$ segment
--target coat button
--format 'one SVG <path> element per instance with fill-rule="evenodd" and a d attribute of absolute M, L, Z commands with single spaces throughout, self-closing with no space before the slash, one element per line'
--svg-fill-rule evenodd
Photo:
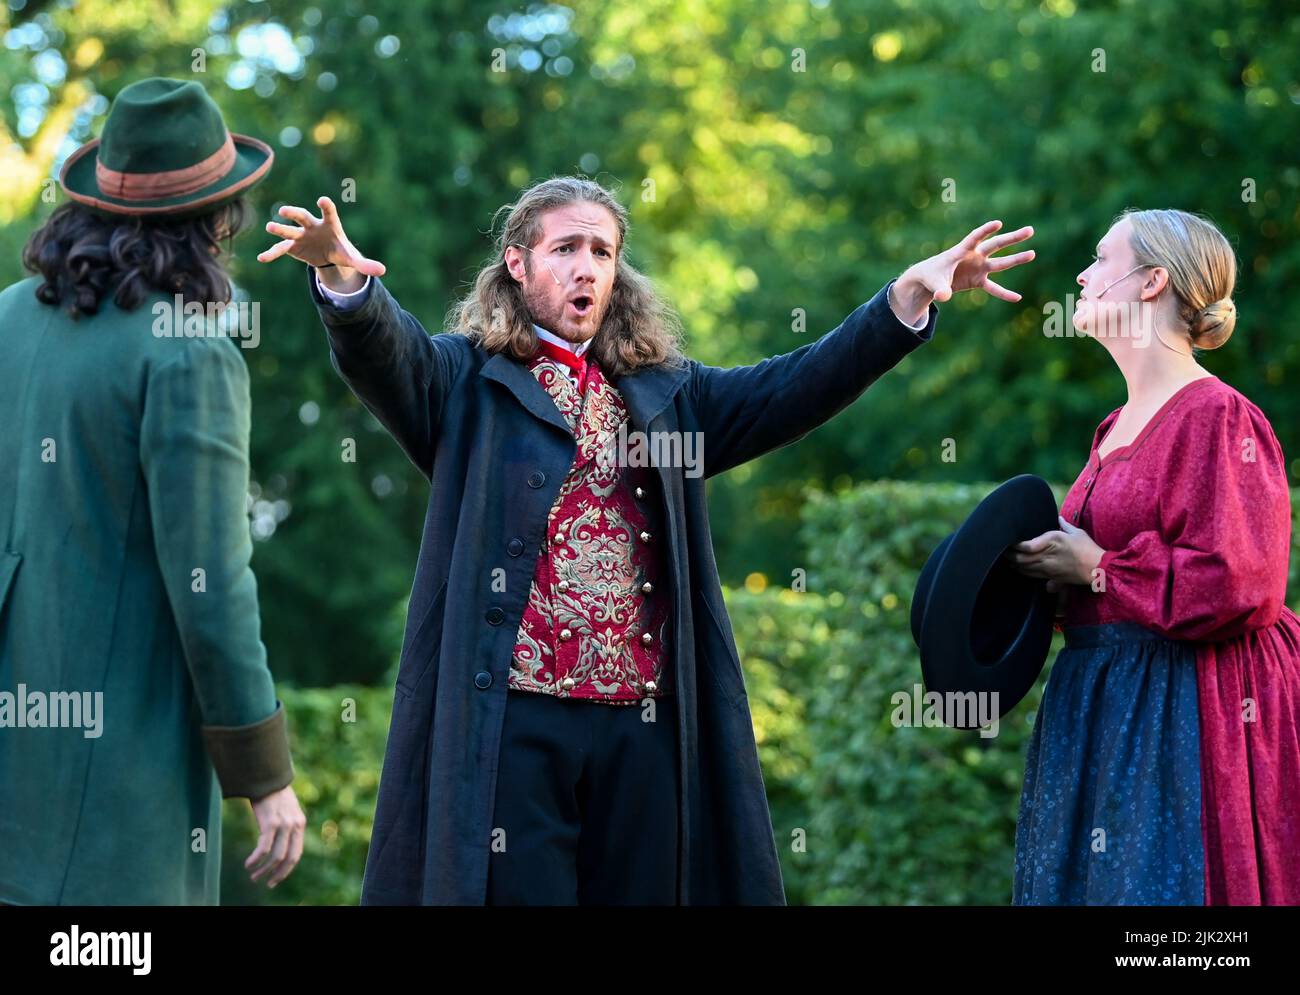
<path fill-rule="evenodd" d="M 492 607 L 485 613 L 485 617 L 488 622 L 493 625 L 499 625 L 505 619 L 505 612 L 499 607 Z"/>
<path fill-rule="evenodd" d="M 650 680 L 645 683 L 645 691 L 653 693 L 657 688 L 657 684 L 654 680 Z"/>
<path fill-rule="evenodd" d="M 558 591 L 563 592 L 567 592 L 569 589 L 569 584 L 566 580 L 562 580 L 557 583 L 556 587 Z"/>
<path fill-rule="evenodd" d="M 567 640 L 571 638 L 572 634 L 571 630 L 567 628 L 563 628 L 560 633 L 560 638 L 563 640 Z"/>
<path fill-rule="evenodd" d="M 643 488 L 638 485 L 635 489 L 635 495 L 637 499 L 643 499 L 645 496 L 645 492 Z"/>
<path fill-rule="evenodd" d="M 575 685 L 575 680 L 570 677 L 565 677 L 562 682 L 562 688 L 565 690 L 571 690 Z"/>
<path fill-rule="evenodd" d="M 517 557 L 523 552 L 525 545 L 521 538 L 515 537 L 510 540 L 507 547 L 509 555 Z"/>
<path fill-rule="evenodd" d="M 474 682 L 476 687 L 480 689 L 487 689 L 493 683 L 492 675 L 485 671 L 481 671 L 475 675 Z"/>
<path fill-rule="evenodd" d="M 653 588 L 652 583 L 648 581 L 642 584 L 641 589 L 644 593 L 648 594 L 652 592 Z"/>
<path fill-rule="evenodd" d="M 554 537 L 554 541 L 558 543 L 563 543 L 565 540 L 565 535 L 562 531 L 560 532 L 556 532 Z"/>
<path fill-rule="evenodd" d="M 647 531 L 642 531 L 639 533 L 639 537 L 643 542 L 648 543 L 652 540 L 652 534 Z"/>
<path fill-rule="evenodd" d="M 643 633 L 641 637 L 643 644 L 648 645 L 652 642 L 652 637 L 651 633 L 647 632 Z"/>
<path fill-rule="evenodd" d="M 540 471 L 535 471 L 529 475 L 527 480 L 528 486 L 534 489 L 540 488 L 545 483 L 546 477 L 544 473 Z"/>

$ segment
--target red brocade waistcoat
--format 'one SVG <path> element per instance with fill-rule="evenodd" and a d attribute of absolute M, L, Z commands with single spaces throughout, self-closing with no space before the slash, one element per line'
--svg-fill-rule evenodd
<path fill-rule="evenodd" d="M 540 551 L 515 646 L 508 683 L 513 689 L 627 705 L 671 693 L 670 654 L 670 601 L 661 579 L 667 577 L 661 514 L 654 467 L 621 466 L 615 457 L 620 428 L 632 434 L 622 396 L 596 366 L 546 342 L 527 366 L 554 401 L 577 439 L 576 455 L 548 517 L 547 534 Z M 579 387 L 565 373 L 565 365 L 579 371 Z"/>

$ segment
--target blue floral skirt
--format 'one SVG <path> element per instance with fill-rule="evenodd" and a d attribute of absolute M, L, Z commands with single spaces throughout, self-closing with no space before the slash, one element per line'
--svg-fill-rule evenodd
<path fill-rule="evenodd" d="M 1065 645 L 1051 669 L 1029 743 L 1017 826 L 1013 900 L 1014 905 L 1199 905 L 1204 903 L 1204 857 L 1202 833 L 1199 714 L 1194 644 L 1171 640 L 1131 622 L 1065 627 Z"/>

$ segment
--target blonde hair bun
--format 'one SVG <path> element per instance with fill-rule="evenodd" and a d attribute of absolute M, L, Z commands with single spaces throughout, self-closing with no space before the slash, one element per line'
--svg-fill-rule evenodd
<path fill-rule="evenodd" d="M 1218 348 L 1226 342 L 1233 332 L 1236 319 L 1236 305 L 1229 296 L 1211 303 L 1199 311 L 1193 321 L 1190 330 L 1194 347 L 1203 350 L 1210 350 Z"/>

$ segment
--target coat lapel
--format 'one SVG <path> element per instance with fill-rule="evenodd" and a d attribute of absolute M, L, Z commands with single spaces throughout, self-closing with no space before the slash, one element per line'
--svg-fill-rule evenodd
<path fill-rule="evenodd" d="M 672 401 L 675 395 L 688 378 L 690 371 L 686 363 L 678 365 L 667 363 L 656 364 L 610 379 L 623 398 L 633 428 L 640 431 L 649 431 L 648 426 Z"/>
<path fill-rule="evenodd" d="M 640 369 L 610 380 L 623 397 L 633 428 L 648 432 L 648 426 L 668 405 L 689 375 L 687 364 L 660 363 Z M 525 366 L 501 352 L 489 357 L 481 366 L 479 375 L 504 385 L 524 408 L 536 417 L 573 437 L 573 431 L 546 390 Z"/>
<path fill-rule="evenodd" d="M 489 357 L 480 368 L 479 375 L 502 384 L 509 389 L 519 403 L 534 416 L 564 432 L 571 439 L 574 433 L 551 397 L 526 367 L 501 352 Z"/>

